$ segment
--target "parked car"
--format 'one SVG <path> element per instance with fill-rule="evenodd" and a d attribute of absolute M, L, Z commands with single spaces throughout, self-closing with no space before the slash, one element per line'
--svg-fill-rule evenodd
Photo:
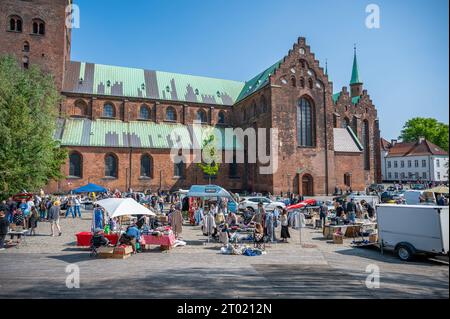
<path fill-rule="evenodd" d="M 260 196 L 257 196 L 253 197 L 246 197 L 242 198 L 240 203 L 239 204 L 239 210 L 245 210 L 245 208 L 247 208 L 251 211 L 256 211 L 260 202 L 262 202 L 263 206 L 266 210 L 271 211 L 275 209 L 276 208 L 283 209 L 287 206 L 282 202 L 273 201 L 265 197 Z"/>

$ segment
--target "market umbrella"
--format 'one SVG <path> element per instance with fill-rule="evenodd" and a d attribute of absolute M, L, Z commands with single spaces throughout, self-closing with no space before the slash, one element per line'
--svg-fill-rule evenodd
<path fill-rule="evenodd" d="M 305 207 L 309 205 L 316 205 L 316 200 L 314 199 L 307 199 L 299 203 L 292 205 L 289 206 L 285 209 L 289 210 L 296 209 L 300 209 Z"/>
<path fill-rule="evenodd" d="M 449 187 L 443 186 L 439 186 L 435 187 L 426 191 L 436 193 L 443 194 L 449 194 Z"/>
<path fill-rule="evenodd" d="M 131 198 L 109 198 L 102 200 L 98 201 L 95 203 L 104 208 L 108 214 L 110 218 L 113 218 L 121 216 L 134 215 L 145 215 L 156 216 L 156 214 L 147 208 L 137 202 Z"/>
<path fill-rule="evenodd" d="M 94 184 L 90 183 L 86 185 L 73 190 L 72 192 L 75 193 L 88 193 L 92 192 L 96 193 L 97 192 L 102 193 L 107 192 L 107 189 L 101 186 Z"/>

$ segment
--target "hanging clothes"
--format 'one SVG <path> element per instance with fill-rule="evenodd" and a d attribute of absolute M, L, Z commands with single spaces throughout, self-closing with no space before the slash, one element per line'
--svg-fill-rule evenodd
<path fill-rule="evenodd" d="M 276 241 L 275 232 L 275 217 L 273 213 L 274 212 L 269 212 L 267 213 L 266 214 L 265 224 L 266 228 L 266 233 L 268 237 L 269 241 L 273 242 Z"/>
<path fill-rule="evenodd" d="M 214 214 L 210 211 L 207 215 L 204 216 L 203 227 L 203 234 L 206 235 L 211 235 L 215 233 L 215 230 L 216 226 Z"/>
<path fill-rule="evenodd" d="M 195 224 L 196 225 L 200 225 L 200 224 L 202 221 L 204 216 L 203 214 L 203 210 L 202 208 L 198 208 L 195 212 L 194 214 Z"/>
<path fill-rule="evenodd" d="M 177 210 L 172 215 L 172 229 L 175 234 L 176 237 L 182 233 L 183 217 L 181 211 Z"/>

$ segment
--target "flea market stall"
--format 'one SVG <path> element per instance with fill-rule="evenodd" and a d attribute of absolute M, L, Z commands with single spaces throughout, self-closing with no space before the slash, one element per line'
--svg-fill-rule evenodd
<path fill-rule="evenodd" d="M 129 245 L 124 244 L 123 238 L 128 236 L 128 230 L 126 231 L 124 227 L 130 220 L 134 216 L 140 216 L 141 218 L 154 217 L 156 214 L 146 207 L 138 203 L 133 198 L 109 198 L 95 203 L 106 212 L 109 221 L 117 221 L 120 223 L 115 227 L 110 227 L 111 223 L 107 223 L 103 230 L 105 238 L 109 240 L 111 247 L 101 247 L 101 256 L 111 258 L 116 258 L 115 255 L 123 256 L 125 259 L 131 253 Z M 136 249 L 149 248 L 150 244 L 159 246 L 164 250 L 170 249 L 175 244 L 175 237 L 170 227 L 160 227 L 156 229 L 149 229 L 148 223 L 143 223 L 142 227 L 133 224 L 130 226 L 136 228 Z M 77 234 L 77 242 L 78 246 L 88 247 L 92 247 L 92 240 L 95 231 L 99 231 L 96 225 L 96 210 L 94 210 L 91 232 L 84 232 Z"/>

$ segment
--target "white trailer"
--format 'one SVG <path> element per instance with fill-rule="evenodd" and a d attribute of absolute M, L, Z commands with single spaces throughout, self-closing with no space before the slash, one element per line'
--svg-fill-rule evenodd
<path fill-rule="evenodd" d="M 411 260 L 415 254 L 422 253 L 433 255 L 448 254 L 449 250 L 449 207 L 432 206 L 424 205 L 403 205 L 381 204 L 376 206 L 377 214 L 379 240 L 379 244 L 381 248 L 393 249 L 401 260 Z"/>

